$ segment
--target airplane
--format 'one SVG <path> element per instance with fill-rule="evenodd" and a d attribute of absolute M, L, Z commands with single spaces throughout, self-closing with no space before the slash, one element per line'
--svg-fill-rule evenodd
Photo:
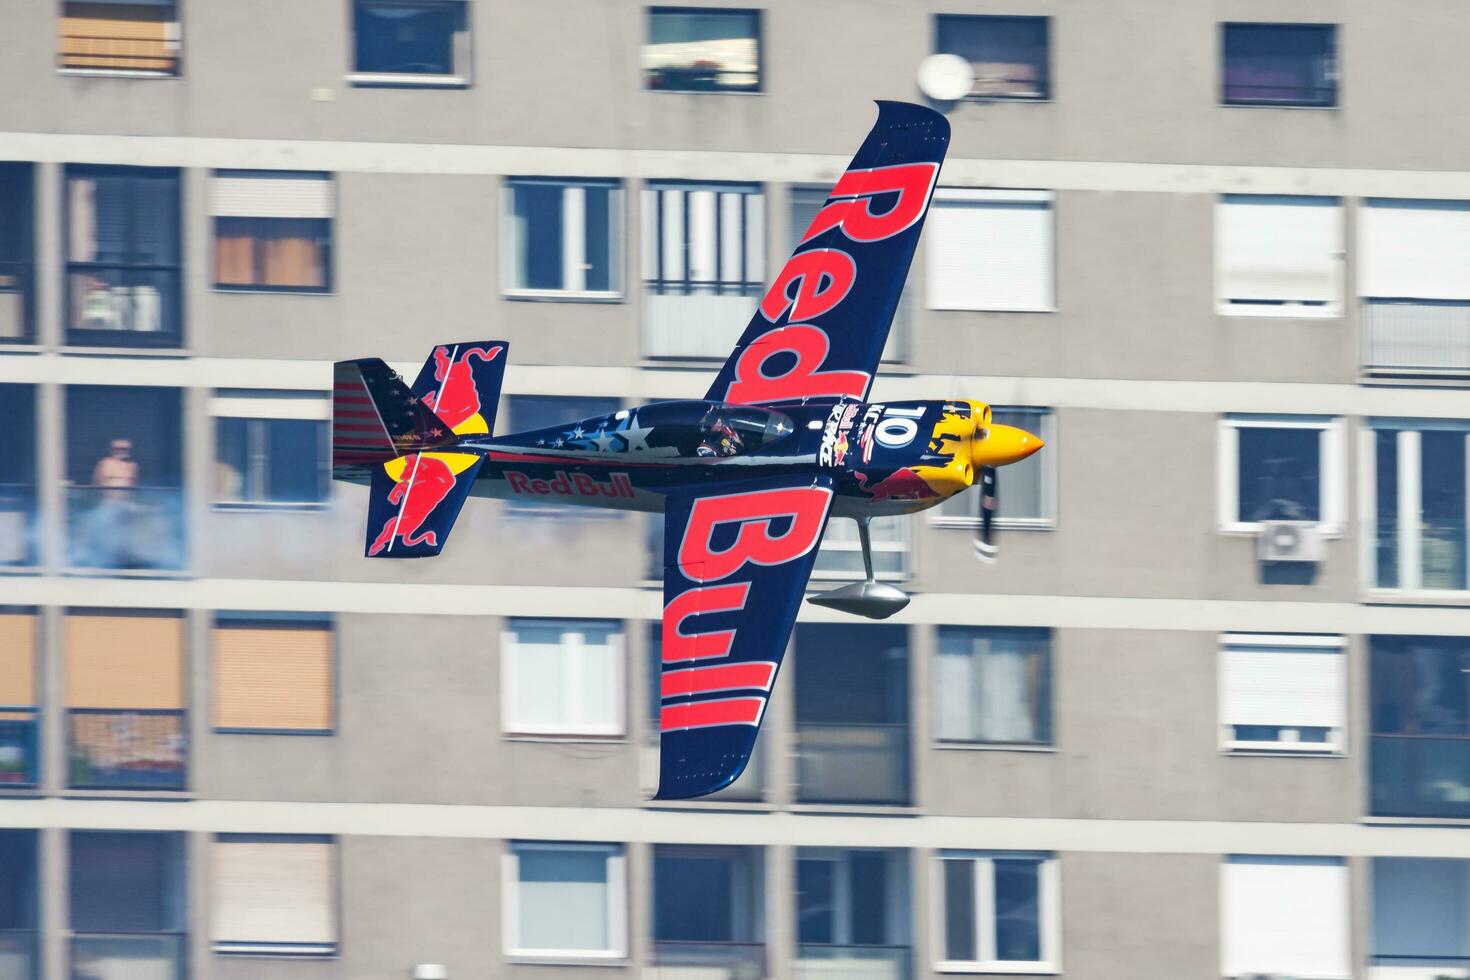
<path fill-rule="evenodd" d="M 995 468 L 1027 458 L 1044 445 L 1035 434 L 993 422 L 990 405 L 968 399 L 873 402 L 867 400 L 949 141 L 946 118 L 923 106 L 883 101 L 878 119 L 769 290 L 703 399 L 655 402 L 557 426 L 507 435 L 492 434 L 509 344 L 489 341 L 437 345 L 411 387 L 376 357 L 334 364 L 332 460 L 334 479 L 369 485 L 367 558 L 420 558 L 439 554 L 468 495 L 664 513 L 660 779 L 656 801 L 705 796 L 735 782 L 748 761 L 829 518 L 850 518 L 858 524 L 866 578 L 807 601 L 875 619 L 892 616 L 910 597 L 873 576 L 869 520 L 929 508 L 979 482 L 984 495 L 976 549 L 981 558 L 994 559 Z"/>

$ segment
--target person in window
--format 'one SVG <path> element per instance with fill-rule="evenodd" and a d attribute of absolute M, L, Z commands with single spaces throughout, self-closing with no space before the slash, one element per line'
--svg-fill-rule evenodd
<path fill-rule="evenodd" d="M 124 438 L 113 438 L 110 443 L 109 452 L 95 464 L 92 475 L 92 487 L 97 490 L 95 505 L 85 519 L 85 545 L 80 564 L 90 567 L 107 568 L 127 567 L 134 550 L 131 543 L 136 507 L 133 490 L 138 486 L 139 465 L 133 457 L 131 440 Z"/>
<path fill-rule="evenodd" d="M 730 424 L 727 418 L 718 410 L 712 410 L 701 425 L 703 440 L 696 450 L 696 455 L 707 458 L 732 456 L 740 452 L 743 447 L 742 437 Z"/>

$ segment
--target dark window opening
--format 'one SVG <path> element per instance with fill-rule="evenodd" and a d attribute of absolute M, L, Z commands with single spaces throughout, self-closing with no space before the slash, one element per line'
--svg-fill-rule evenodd
<path fill-rule="evenodd" d="M 969 97 L 980 99 L 1044 100 L 1050 98 L 1049 57 L 1049 19 L 1045 17 L 973 16 L 943 15 L 936 18 L 936 53 L 959 55 L 971 63 L 974 81 Z"/>
<path fill-rule="evenodd" d="M 697 92 L 722 91 L 759 91 L 761 87 L 760 12 L 753 10 L 655 7 L 649 9 L 648 34 L 643 50 L 643 64 L 647 88 L 654 90 Z"/>
<path fill-rule="evenodd" d="M 1335 26 L 1262 23 L 1228 23 L 1223 25 L 1223 85 L 1222 100 L 1225 105 L 1331 107 L 1337 105 L 1338 83 Z"/>

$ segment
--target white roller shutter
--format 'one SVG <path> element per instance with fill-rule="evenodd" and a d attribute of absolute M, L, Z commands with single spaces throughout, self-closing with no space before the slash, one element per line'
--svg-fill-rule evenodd
<path fill-rule="evenodd" d="M 297 218 L 332 218 L 334 213 L 333 182 L 329 173 L 307 173 L 291 174 L 268 172 L 257 174 L 236 171 L 218 172 L 211 181 L 210 211 L 215 217 Z"/>
<path fill-rule="evenodd" d="M 333 894 L 333 843 L 325 838 L 268 838 L 221 835 L 214 843 L 214 904 L 212 930 L 213 945 L 217 952 L 270 952 L 306 955 L 334 953 L 337 945 Z"/>
<path fill-rule="evenodd" d="M 929 309 L 1008 311 L 1047 311 L 1054 308 L 1054 256 L 1053 193 L 1044 191 L 939 189 L 934 198 L 926 234 L 926 272 L 927 300 Z"/>
<path fill-rule="evenodd" d="M 1246 635 L 1226 635 L 1223 645 L 1221 721 L 1225 726 L 1238 725 L 1339 728 L 1343 727 L 1345 655 L 1339 637 L 1270 637 Z"/>
<path fill-rule="evenodd" d="M 1349 916 L 1348 869 L 1340 858 L 1230 856 L 1222 865 L 1222 973 L 1228 977 L 1274 974 L 1313 980 L 1333 980 L 1352 977 L 1348 924 Z"/>
<path fill-rule="evenodd" d="M 1218 295 L 1224 312 L 1262 313 L 1261 305 L 1306 304 L 1335 308 L 1339 302 L 1343 229 L 1340 202 L 1335 198 L 1226 195 L 1217 206 L 1216 232 Z"/>
<path fill-rule="evenodd" d="M 1367 199 L 1361 207 L 1359 225 L 1359 292 L 1364 297 L 1457 300 L 1470 299 L 1470 201 L 1450 201 Z"/>

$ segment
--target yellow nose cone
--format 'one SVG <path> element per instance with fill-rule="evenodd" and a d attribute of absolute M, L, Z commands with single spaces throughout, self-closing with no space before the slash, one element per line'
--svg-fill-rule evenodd
<path fill-rule="evenodd" d="M 974 439 L 971 444 L 972 463 L 977 467 L 988 466 L 1000 466 L 1020 461 L 1032 455 L 1044 446 L 1044 441 L 1037 436 L 1019 428 L 1000 424 L 991 424 L 984 439 Z"/>

